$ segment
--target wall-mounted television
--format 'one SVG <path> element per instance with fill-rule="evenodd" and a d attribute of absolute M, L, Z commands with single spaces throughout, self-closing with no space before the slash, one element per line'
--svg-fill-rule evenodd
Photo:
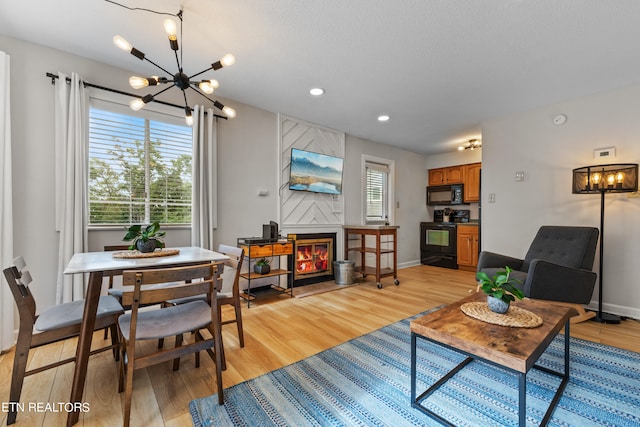
<path fill-rule="evenodd" d="M 299 191 L 305 191 L 338 195 L 342 193 L 343 158 L 292 148 L 291 153 L 289 189 Z"/>

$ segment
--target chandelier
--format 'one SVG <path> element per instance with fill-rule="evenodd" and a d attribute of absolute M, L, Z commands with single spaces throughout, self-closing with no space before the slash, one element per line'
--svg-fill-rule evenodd
<path fill-rule="evenodd" d="M 154 101 L 157 96 L 175 86 L 182 91 L 185 105 L 184 109 L 186 122 L 189 126 L 193 125 L 192 109 L 188 105 L 186 90 L 191 89 L 210 101 L 217 108 L 223 111 L 228 118 L 236 117 L 236 110 L 206 96 L 213 93 L 215 89 L 219 87 L 219 82 L 213 79 L 197 81 L 193 79 L 210 70 L 216 71 L 224 67 L 232 66 L 235 62 L 233 54 L 227 54 L 207 68 L 190 76 L 183 72 L 182 62 L 182 54 L 178 56 L 179 47 L 178 43 L 176 22 L 168 17 L 164 22 L 164 28 L 168 36 L 171 49 L 174 53 L 177 65 L 177 72 L 173 74 L 146 57 L 144 53 L 134 47 L 122 37 L 118 35 L 114 36 L 113 41 L 116 46 L 130 53 L 138 59 L 147 61 L 168 75 L 163 77 L 158 76 L 144 77 L 133 76 L 129 78 L 129 84 L 134 89 L 142 89 L 149 86 L 164 85 L 171 85 L 153 94 L 148 94 L 130 101 L 129 105 L 132 110 L 137 111 L 150 102 Z M 180 20 L 180 32 L 182 37 L 182 10 L 176 15 Z"/>
<path fill-rule="evenodd" d="M 459 146 L 458 149 L 459 151 L 470 150 L 474 150 L 477 148 L 481 148 L 482 146 L 482 142 L 478 139 L 471 139 Z"/>

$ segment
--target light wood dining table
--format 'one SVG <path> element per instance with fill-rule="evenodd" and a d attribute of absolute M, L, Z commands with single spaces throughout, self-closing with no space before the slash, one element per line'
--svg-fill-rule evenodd
<path fill-rule="evenodd" d="M 91 345 L 95 324 L 97 308 L 103 282 L 103 276 L 105 272 L 158 268 L 165 268 L 200 264 L 211 262 L 217 263 L 229 259 L 227 255 L 197 247 L 178 247 L 178 254 L 168 256 L 141 258 L 114 258 L 114 252 L 90 252 L 74 254 L 65 269 L 63 274 L 79 274 L 90 273 L 86 292 L 83 316 L 78 342 L 70 402 L 79 403 L 73 406 L 79 409 L 83 394 Z M 69 412 L 67 420 L 67 427 L 78 423 L 80 411 Z"/>

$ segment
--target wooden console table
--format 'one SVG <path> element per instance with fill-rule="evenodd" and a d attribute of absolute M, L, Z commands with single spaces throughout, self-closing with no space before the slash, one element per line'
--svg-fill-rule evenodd
<path fill-rule="evenodd" d="M 247 306 L 249 309 L 251 301 L 255 299 L 255 294 L 251 294 L 251 281 L 257 279 L 272 277 L 278 278 L 278 284 L 271 284 L 270 288 L 283 293 L 289 291 L 290 296 L 293 297 L 293 284 L 290 277 L 291 271 L 280 268 L 280 256 L 293 256 L 293 241 L 290 239 L 282 239 L 272 242 L 261 241 L 256 238 L 238 238 L 237 243 L 238 247 L 244 250 L 246 258 L 248 259 L 248 271 L 240 274 L 240 277 L 247 280 L 248 286 L 245 291 L 241 291 L 240 296 L 247 301 Z M 269 273 L 263 274 L 257 274 L 252 270 L 251 259 L 278 257 L 278 268 L 272 268 Z M 281 287 L 279 281 L 280 277 L 287 275 L 287 288 Z"/>
<path fill-rule="evenodd" d="M 381 278 L 393 276 L 395 285 L 399 285 L 399 281 L 397 278 L 397 230 L 400 226 L 387 226 L 361 225 L 359 226 L 344 226 L 345 259 L 349 259 L 349 252 L 359 252 L 361 259 L 361 264 L 355 268 L 359 272 L 365 277 L 369 274 L 375 275 L 378 288 L 382 288 Z M 392 256 L 393 260 L 391 266 L 383 268 L 381 265 L 381 255 L 388 254 Z M 375 254 L 375 267 L 367 266 L 366 261 L 366 253 Z M 375 236 L 375 246 L 367 246 L 366 236 Z M 351 246 L 350 242 L 357 242 L 356 246 Z M 382 241 L 381 236 L 385 236 L 388 240 Z"/>

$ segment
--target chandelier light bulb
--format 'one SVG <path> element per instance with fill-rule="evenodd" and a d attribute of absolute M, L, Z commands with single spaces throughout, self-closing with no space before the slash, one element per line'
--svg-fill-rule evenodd
<path fill-rule="evenodd" d="M 132 88 L 135 89 L 141 89 L 145 87 L 149 86 L 149 80 L 146 78 L 135 76 L 131 76 L 129 79 L 129 83 Z"/>
<path fill-rule="evenodd" d="M 226 106 L 221 110 L 226 114 L 226 115 L 228 118 L 232 118 L 236 117 L 236 112 L 233 108 Z"/>
<path fill-rule="evenodd" d="M 138 111 L 143 108 L 145 104 L 143 100 L 138 98 L 130 101 L 129 104 L 130 108 L 134 111 Z"/>
<path fill-rule="evenodd" d="M 235 57 L 231 54 L 227 54 L 220 59 L 221 64 L 225 67 L 231 66 L 231 65 L 235 64 Z"/>
<path fill-rule="evenodd" d="M 622 183 L 624 179 L 624 174 L 622 172 L 618 172 L 616 176 L 616 180 L 618 184 L 622 184 Z"/>
<path fill-rule="evenodd" d="M 219 82 L 216 80 L 204 80 L 199 83 L 199 88 L 204 92 L 208 94 L 212 94 L 213 93 L 215 89 L 219 87 Z"/>
<path fill-rule="evenodd" d="M 192 115 L 189 115 L 185 117 L 186 124 L 189 126 L 193 126 L 194 120 Z"/>
<path fill-rule="evenodd" d="M 175 21 L 172 19 L 168 18 L 166 19 L 165 19 L 163 23 L 165 31 L 167 34 L 170 40 L 176 40 L 177 38 L 177 27 Z"/>
<path fill-rule="evenodd" d="M 121 49 L 128 52 L 131 52 L 132 48 L 132 46 L 127 40 L 122 37 L 118 35 L 117 35 L 113 37 L 113 41 L 116 46 Z"/>

